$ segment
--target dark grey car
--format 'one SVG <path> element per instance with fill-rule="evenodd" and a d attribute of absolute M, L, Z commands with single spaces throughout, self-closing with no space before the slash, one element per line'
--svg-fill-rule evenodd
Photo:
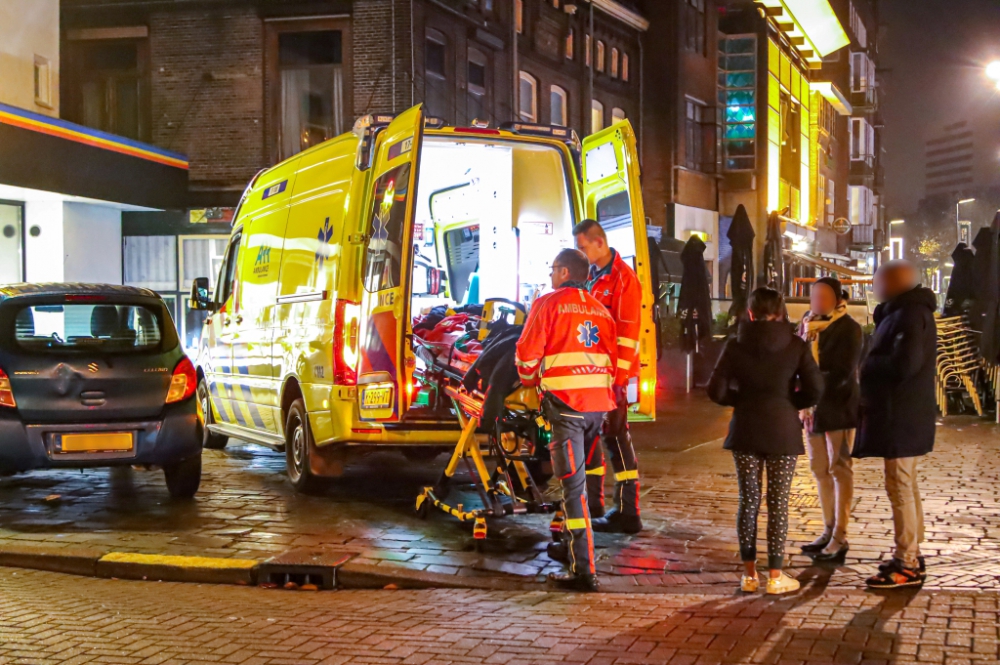
<path fill-rule="evenodd" d="M 201 474 L 202 424 L 195 395 L 197 380 L 194 367 L 183 351 L 174 324 L 161 298 L 152 291 L 130 287 L 84 284 L 19 284 L 0 286 L 0 475 L 37 469 L 148 465 L 162 466 L 171 497 L 190 498 L 197 492 Z"/>

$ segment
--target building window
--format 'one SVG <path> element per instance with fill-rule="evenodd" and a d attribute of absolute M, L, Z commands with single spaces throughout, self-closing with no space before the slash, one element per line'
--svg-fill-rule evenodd
<path fill-rule="evenodd" d="M 705 51 L 706 24 L 705 15 L 705 0 L 684 0 L 684 39 L 685 47 L 689 50 L 704 55 Z"/>
<path fill-rule="evenodd" d="M 52 108 L 52 94 L 51 69 L 49 60 L 43 56 L 34 55 L 34 96 L 36 104 L 48 108 Z"/>
<path fill-rule="evenodd" d="M 850 2 L 850 28 L 854 35 L 856 43 L 863 48 L 867 48 L 867 29 L 860 15 L 855 6 L 854 2 Z"/>
<path fill-rule="evenodd" d="M 621 62 L 621 77 L 624 82 L 628 82 L 630 79 L 630 66 L 629 57 L 627 53 L 622 53 Z"/>
<path fill-rule="evenodd" d="M 832 224 L 835 220 L 836 187 L 834 180 L 827 178 L 826 183 L 826 197 L 825 201 L 826 215 L 826 220 L 828 224 Z"/>
<path fill-rule="evenodd" d="M 487 74 L 489 69 L 487 56 L 477 49 L 470 48 L 468 54 L 467 89 L 467 115 L 470 122 L 477 119 L 484 121 L 491 120 L 491 114 L 487 108 Z"/>
<path fill-rule="evenodd" d="M 596 99 L 592 100 L 591 119 L 591 133 L 593 134 L 599 132 L 604 129 L 604 105 Z"/>
<path fill-rule="evenodd" d="M 862 186 L 849 186 L 850 206 L 850 221 L 853 226 L 869 226 L 873 224 L 875 218 L 874 203 L 874 198 L 872 190 Z"/>
<path fill-rule="evenodd" d="M 284 32 L 278 35 L 277 65 L 280 84 L 280 110 L 278 130 L 280 151 L 279 158 L 284 159 L 345 132 L 343 33 L 338 30 L 316 30 L 310 31 Z"/>
<path fill-rule="evenodd" d="M 619 74 L 619 52 L 617 48 L 612 48 L 611 52 L 610 75 L 614 78 L 618 78 Z"/>
<path fill-rule="evenodd" d="M 66 76 L 72 87 L 68 92 L 68 119 L 90 127 L 136 140 L 149 140 L 149 117 L 147 100 L 146 62 L 147 40 L 119 39 L 96 39 L 71 42 L 66 62 L 76 71 Z"/>
<path fill-rule="evenodd" d="M 626 114 L 624 110 L 620 108 L 616 107 L 612 111 L 612 123 L 620 122 L 626 119 Z"/>
<path fill-rule="evenodd" d="M 585 52 L 585 65 L 589 68 L 592 64 L 592 42 L 591 35 L 587 34 L 585 37 L 585 42 L 584 46 Z"/>
<path fill-rule="evenodd" d="M 690 170 L 709 172 L 714 171 L 714 158 L 713 149 L 715 136 L 714 125 L 708 109 L 705 104 L 691 100 L 687 100 L 685 118 L 685 167 Z"/>
<path fill-rule="evenodd" d="M 524 30 L 523 17 L 523 0 L 514 0 L 514 17 L 517 34 L 522 34 Z"/>
<path fill-rule="evenodd" d="M 724 168 L 728 171 L 743 171 L 756 169 L 756 87 L 757 37 L 753 35 L 734 35 L 719 39 L 719 82 L 720 88 L 719 103 L 722 108 L 722 135 Z"/>
<path fill-rule="evenodd" d="M 519 114 L 521 119 L 527 122 L 536 122 L 538 117 L 537 112 L 537 81 L 533 76 L 523 71 L 520 74 L 520 87 Z"/>
<path fill-rule="evenodd" d="M 851 149 L 851 161 L 864 161 L 870 165 L 874 165 L 874 148 L 875 136 L 874 127 L 864 118 L 851 118 L 851 135 L 850 139 Z"/>
<path fill-rule="evenodd" d="M 428 113 L 433 116 L 454 120 L 451 116 L 451 85 L 448 74 L 448 46 L 446 38 L 441 32 L 429 29 L 426 33 L 425 44 L 425 70 L 424 83 L 425 87 L 424 100 Z"/>
<path fill-rule="evenodd" d="M 596 70 L 600 72 L 605 72 L 605 66 L 606 48 L 603 41 L 597 40 L 596 61 Z"/>
<path fill-rule="evenodd" d="M 565 41 L 565 55 L 566 59 L 573 60 L 574 58 L 574 31 L 571 27 L 567 34 Z"/>
<path fill-rule="evenodd" d="M 558 9 L 560 8 L 560 0 L 551 0 L 551 5 L 552 3 L 553 8 Z"/>
<path fill-rule="evenodd" d="M 566 91 L 560 87 L 553 85 L 550 91 L 550 123 L 554 125 L 564 126 L 568 126 L 568 96 Z"/>
<path fill-rule="evenodd" d="M 875 77 L 875 70 L 874 63 L 865 52 L 854 52 L 851 57 L 851 88 L 852 92 L 866 92 L 874 85 Z"/>

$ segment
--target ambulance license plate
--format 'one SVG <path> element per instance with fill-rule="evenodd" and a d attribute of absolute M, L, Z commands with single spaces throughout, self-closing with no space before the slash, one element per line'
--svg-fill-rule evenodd
<path fill-rule="evenodd" d="M 394 385 L 379 384 L 365 388 L 362 393 L 361 404 L 361 409 L 372 410 L 391 408 L 393 403 Z"/>
<path fill-rule="evenodd" d="M 120 451 L 131 451 L 133 447 L 133 435 L 129 432 L 110 432 L 108 433 L 74 434 L 65 434 L 61 436 L 61 452 L 65 453 L 74 452 L 97 452 Z"/>

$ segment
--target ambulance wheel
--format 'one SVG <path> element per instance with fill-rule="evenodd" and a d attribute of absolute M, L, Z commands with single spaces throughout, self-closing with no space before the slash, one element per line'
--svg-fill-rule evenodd
<path fill-rule="evenodd" d="M 293 487 L 297 492 L 308 493 L 316 491 L 321 485 L 320 479 L 311 472 L 310 459 L 314 445 L 303 401 L 297 398 L 290 407 L 286 427 L 286 465 L 288 478 Z"/>
<path fill-rule="evenodd" d="M 228 443 L 229 437 L 224 435 L 214 434 L 209 431 L 208 426 L 214 422 L 209 390 L 206 381 L 203 380 L 199 382 L 197 389 L 197 397 L 203 414 L 204 422 L 202 437 L 203 448 L 207 449 L 218 450 L 224 449 Z"/>

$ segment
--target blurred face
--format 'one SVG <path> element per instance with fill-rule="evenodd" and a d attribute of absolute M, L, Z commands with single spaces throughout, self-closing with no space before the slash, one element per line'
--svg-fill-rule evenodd
<path fill-rule="evenodd" d="M 608 252 L 605 242 L 599 236 L 592 239 L 585 234 L 580 234 L 575 236 L 577 249 L 586 255 L 588 260 L 591 265 L 595 265 Z"/>
<path fill-rule="evenodd" d="M 829 285 L 824 283 L 814 283 L 811 289 L 810 295 L 811 311 L 820 316 L 826 316 L 830 314 L 835 310 L 838 303 L 837 295 Z"/>
<path fill-rule="evenodd" d="M 554 262 L 550 273 L 551 279 L 551 285 L 553 289 L 561 288 L 562 284 L 570 280 L 569 270 L 557 262 Z"/>
<path fill-rule="evenodd" d="M 879 269 L 876 273 L 873 286 L 876 297 L 881 302 L 886 302 L 914 288 L 917 283 L 916 273 L 911 266 L 900 266 L 885 266 Z"/>

